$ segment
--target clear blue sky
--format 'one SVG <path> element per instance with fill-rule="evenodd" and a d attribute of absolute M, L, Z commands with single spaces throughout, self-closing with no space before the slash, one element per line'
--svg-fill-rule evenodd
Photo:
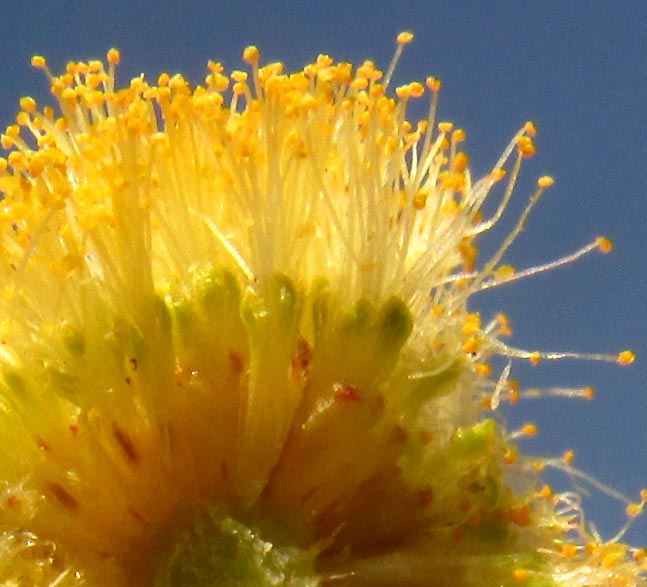
<path fill-rule="evenodd" d="M 14 2 L 0 22 L 0 121 L 10 122 L 21 94 L 42 94 L 47 88 L 42 76 L 28 67 L 31 54 L 44 54 L 56 71 L 69 59 L 101 58 L 112 45 L 122 50 L 121 81 L 143 72 L 155 79 L 160 71 L 182 72 L 198 83 L 203 78 L 208 57 L 223 61 L 230 69 L 240 67 L 239 54 L 250 42 L 259 45 L 266 60 L 280 59 L 297 68 L 322 51 L 352 62 L 371 58 L 386 66 L 398 31 L 413 30 L 417 40 L 407 49 L 396 77 L 402 82 L 432 74 L 442 79 L 441 116 L 468 130 L 467 146 L 476 174 L 487 171 L 516 129 L 530 118 L 539 128 L 537 156 L 528 163 L 511 216 L 518 211 L 537 176 L 550 173 L 557 179 L 507 260 L 519 268 L 559 257 L 603 233 L 611 237 L 617 246 L 610 256 L 593 255 L 569 267 L 485 294 L 476 302 L 486 315 L 505 309 L 514 323 L 516 344 L 532 349 L 616 352 L 630 345 L 639 357 L 630 368 L 580 362 L 567 362 L 515 370 L 524 382 L 534 385 L 593 385 L 598 392 L 596 402 L 545 400 L 522 403 L 510 417 L 512 421 L 536 420 L 542 432 L 527 450 L 556 455 L 574 447 L 580 468 L 632 495 L 647 484 L 647 265 L 644 252 L 647 247 L 647 133 L 647 2 L 561 1 L 407 1 L 247 2 L 192 1 L 182 2 L 72 2 Z M 625 519 L 604 500 L 595 500 L 592 516 L 608 536 Z M 640 520 L 629 535 L 630 541 L 647 546 L 647 521 Z"/>

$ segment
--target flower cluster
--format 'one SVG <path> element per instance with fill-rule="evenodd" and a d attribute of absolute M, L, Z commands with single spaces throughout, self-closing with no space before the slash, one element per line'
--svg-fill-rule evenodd
<path fill-rule="evenodd" d="M 257 48 L 244 49 L 248 70 L 225 73 L 220 63 L 210 62 L 205 84 L 192 89 L 183 76 L 162 74 L 154 86 L 139 76 L 123 89 L 114 87 L 119 52 L 110 49 L 106 61 L 72 62 L 61 76 L 53 76 L 42 56 L 31 63 L 48 74 L 59 112 L 24 96 L 16 121 L 1 138 L 9 153 L 0 168 L 0 584 L 51 587 L 201 586 L 380 587 L 552 585 L 645 585 L 645 551 L 599 540 L 585 528 L 576 494 L 555 492 L 541 482 L 540 469 L 554 462 L 520 455 L 515 438 L 537 432 L 532 424 L 510 433 L 496 416 L 499 403 L 525 394 L 509 378 L 509 364 L 493 375 L 492 356 L 535 361 L 564 355 L 521 351 L 502 342 L 509 329 L 504 315 L 486 323 L 467 306 L 474 293 L 553 267 L 610 244 L 604 237 L 553 263 L 516 272 L 501 261 L 523 227 L 528 213 L 553 179 L 543 176 L 516 226 L 489 260 L 477 260 L 476 237 L 496 224 L 510 200 L 523 160 L 534 154 L 532 123 L 519 130 L 487 176 L 473 181 L 462 145 L 466 133 L 436 119 L 439 79 L 389 88 L 400 51 L 413 37 L 402 32 L 393 62 L 385 74 L 369 60 L 357 67 L 322 56 L 299 72 L 287 74 L 279 62 L 260 67 Z M 415 125 L 406 120 L 408 102 L 430 93 L 429 117 Z M 502 193 L 493 217 L 483 218 L 482 205 L 492 190 Z M 629 364 L 634 356 L 627 350 L 614 357 L 592 356 Z M 640 513 L 647 496 L 627 506 L 632 517 Z M 589 396 L 589 388 L 560 393 Z"/>

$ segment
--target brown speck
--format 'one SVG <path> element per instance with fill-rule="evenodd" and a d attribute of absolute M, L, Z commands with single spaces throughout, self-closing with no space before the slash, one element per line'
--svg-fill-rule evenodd
<path fill-rule="evenodd" d="M 304 337 L 299 337 L 297 341 L 297 347 L 295 356 L 293 356 L 291 366 L 294 373 L 305 379 L 310 375 L 313 350 L 309 342 Z"/>
<path fill-rule="evenodd" d="M 134 372 L 135 371 L 138 369 L 138 362 L 137 358 L 133 357 L 134 358 L 130 358 L 129 361 Z"/>
<path fill-rule="evenodd" d="M 400 425 L 396 425 L 393 429 L 393 438 L 395 442 L 399 444 L 404 442 L 408 439 L 409 433 L 407 429 Z"/>
<path fill-rule="evenodd" d="M 39 436 L 36 436 L 35 439 L 37 445 L 40 450 L 47 453 L 51 452 L 52 448 L 50 444 L 45 440 Z"/>
<path fill-rule="evenodd" d="M 124 380 L 127 385 L 130 385 L 131 383 L 131 378 L 126 376 Z"/>
<path fill-rule="evenodd" d="M 16 509 L 21 505 L 22 501 L 22 500 L 18 495 L 12 494 L 7 497 L 5 501 L 6 506 L 12 509 Z"/>
<path fill-rule="evenodd" d="M 221 478 L 225 481 L 228 477 L 228 466 L 226 461 L 222 460 L 220 464 L 220 468 Z"/>
<path fill-rule="evenodd" d="M 228 356 L 234 373 L 238 375 L 242 373 L 244 369 L 244 362 L 243 358 L 241 354 L 230 349 Z"/>
<path fill-rule="evenodd" d="M 418 491 L 416 495 L 417 495 L 417 499 L 420 506 L 427 507 L 432 503 L 433 499 L 433 492 L 432 488 L 426 488 Z"/>
<path fill-rule="evenodd" d="M 138 512 L 131 507 L 128 507 L 127 510 L 130 515 L 135 519 L 142 524 L 147 525 L 148 523 L 144 517 Z"/>
<path fill-rule="evenodd" d="M 66 489 L 59 485 L 53 482 L 48 484 L 48 489 L 56 500 L 65 508 L 70 511 L 77 511 L 80 507 L 79 501 L 69 493 Z"/>
<path fill-rule="evenodd" d="M 308 501 L 313 497 L 317 490 L 317 487 L 313 487 L 304 494 L 303 494 L 299 500 L 299 503 L 304 504 Z"/>
<path fill-rule="evenodd" d="M 359 390 L 351 385 L 343 383 L 338 382 L 333 385 L 333 398 L 336 400 L 350 402 L 358 402 L 361 398 Z"/>
<path fill-rule="evenodd" d="M 75 436 L 77 435 L 79 431 L 79 427 L 77 423 L 72 423 L 70 424 L 69 425 L 69 429 L 73 436 Z"/>
<path fill-rule="evenodd" d="M 182 387 L 184 378 L 184 374 L 183 369 L 179 368 L 175 371 L 175 383 L 177 387 Z"/>
<path fill-rule="evenodd" d="M 113 434 L 124 454 L 131 463 L 132 464 L 136 464 L 139 460 L 140 457 L 134 442 L 128 434 L 115 423 L 113 423 Z"/>
<path fill-rule="evenodd" d="M 419 437 L 420 441 L 423 445 L 428 445 L 432 438 L 432 434 L 429 431 L 425 430 L 421 430 L 419 433 Z"/>

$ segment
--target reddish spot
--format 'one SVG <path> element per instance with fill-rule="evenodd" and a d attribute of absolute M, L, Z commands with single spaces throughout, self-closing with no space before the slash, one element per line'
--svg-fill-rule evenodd
<path fill-rule="evenodd" d="M 420 441 L 423 445 L 428 445 L 432 438 L 432 433 L 426 430 L 421 430 L 419 433 L 419 437 Z"/>
<path fill-rule="evenodd" d="M 20 497 L 14 494 L 12 494 L 6 498 L 5 503 L 9 508 L 15 509 L 19 507 L 21 505 L 22 501 Z"/>
<path fill-rule="evenodd" d="M 226 462 L 227 461 L 222 460 L 220 464 L 220 468 L 221 478 L 225 481 L 228 477 L 228 466 Z"/>
<path fill-rule="evenodd" d="M 70 511 L 77 511 L 80 507 L 78 500 L 69 493 L 66 489 L 59 485 L 55 483 L 49 483 L 48 486 L 49 491 L 51 492 L 53 496 L 62 506 Z"/>
<path fill-rule="evenodd" d="M 35 439 L 37 445 L 40 450 L 47 453 L 51 452 L 52 448 L 50 444 L 39 436 L 36 436 Z"/>
<path fill-rule="evenodd" d="M 464 513 L 465 513 L 469 511 L 472 507 L 471 503 L 469 500 L 465 500 L 460 503 L 458 510 Z"/>
<path fill-rule="evenodd" d="M 140 457 L 134 442 L 128 434 L 115 423 L 113 423 L 113 434 L 124 454 L 131 463 L 134 464 L 138 463 Z"/>
<path fill-rule="evenodd" d="M 303 504 L 310 500 L 313 497 L 317 490 L 317 487 L 313 487 L 304 494 L 303 494 L 299 500 L 299 503 Z"/>
<path fill-rule="evenodd" d="M 296 355 L 292 358 L 291 369 L 305 379 L 310 375 L 312 356 L 313 352 L 310 343 L 304 338 L 300 336 L 297 342 L 297 348 Z"/>
<path fill-rule="evenodd" d="M 183 370 L 180 368 L 175 371 L 174 377 L 175 375 L 175 382 L 176 386 L 181 387 L 182 387 L 183 383 Z"/>
<path fill-rule="evenodd" d="M 244 370 L 244 361 L 242 355 L 230 349 L 228 356 L 233 370 L 235 374 L 240 375 Z"/>
<path fill-rule="evenodd" d="M 131 379 L 130 377 L 126 377 L 124 380 L 126 384 L 130 385 L 131 383 Z"/>
<path fill-rule="evenodd" d="M 531 522 L 531 510 L 529 506 L 525 505 L 519 508 L 510 510 L 507 515 L 508 520 L 516 525 L 521 527 L 528 526 Z"/>
<path fill-rule="evenodd" d="M 395 442 L 399 444 L 404 442 L 409 438 L 409 433 L 405 427 L 399 425 L 395 425 L 393 429 L 393 438 Z"/>
<path fill-rule="evenodd" d="M 455 528 L 453 532 L 453 536 L 456 541 L 461 541 L 464 537 L 466 533 L 465 527 L 461 526 L 456 528 Z"/>
<path fill-rule="evenodd" d="M 431 488 L 420 489 L 416 494 L 417 500 L 419 505 L 424 507 L 428 507 L 432 503 L 433 499 L 433 489 Z"/>
<path fill-rule="evenodd" d="M 147 525 L 148 523 L 144 517 L 139 513 L 131 507 L 128 507 L 127 510 L 130 515 L 135 519 L 142 524 L 143 524 Z"/>
<path fill-rule="evenodd" d="M 351 385 L 343 383 L 337 383 L 333 384 L 333 396 L 335 400 L 343 401 L 348 402 L 358 402 L 361 398 L 359 390 Z"/>
<path fill-rule="evenodd" d="M 135 371 L 138 369 L 138 362 L 137 358 L 133 357 L 134 358 L 130 358 L 129 361 L 134 372 Z"/>
<path fill-rule="evenodd" d="M 69 425 L 69 429 L 71 433 L 75 436 L 77 435 L 79 431 L 79 427 L 77 423 L 72 423 L 70 424 Z"/>

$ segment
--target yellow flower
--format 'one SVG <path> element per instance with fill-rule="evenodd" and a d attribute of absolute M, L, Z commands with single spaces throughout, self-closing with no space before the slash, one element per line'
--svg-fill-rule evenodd
<path fill-rule="evenodd" d="M 518 223 L 489 261 L 477 262 L 476 237 L 496 224 L 510 199 L 523 159 L 534 154 L 530 122 L 514 137 L 489 174 L 474 182 L 461 144 L 466 133 L 435 119 L 440 82 L 433 78 L 389 89 L 399 52 L 413 37 L 403 32 L 393 61 L 385 75 L 370 61 L 357 67 L 322 56 L 299 72 L 287 75 L 279 62 L 259 67 L 259 50 L 250 46 L 242 54 L 251 71 L 224 74 L 221 64 L 210 62 L 205 85 L 192 89 L 182 76 L 162 74 L 155 86 L 138 77 L 122 90 L 114 88 L 118 51 L 108 51 L 107 62 L 69 63 L 65 73 L 54 78 L 41 56 L 31 62 L 48 73 L 61 115 L 25 96 L 16 121 L 1 138 L 10 155 L 1 161 L 0 242 L 0 583 L 5 586 L 271 586 L 408 587 L 543 585 L 645 585 L 645 552 L 598 539 L 585 528 L 576 494 L 556 494 L 539 480 L 543 466 L 571 467 L 568 461 L 529 459 L 518 452 L 514 439 L 538 432 L 532 424 L 508 433 L 495 414 L 499 401 L 537 392 L 519 390 L 509 378 L 509 363 L 496 375 L 487 360 L 495 355 L 536 361 L 565 355 L 522 351 L 502 342 L 509 329 L 504 316 L 485 324 L 467 306 L 473 293 L 564 263 L 611 243 L 601 238 L 561 260 L 519 272 L 500 263 L 551 178 L 543 177 Z M 406 121 L 407 103 L 430 92 L 429 117 L 415 126 Z M 502 201 L 492 218 L 482 218 L 481 205 L 499 183 Z M 634 360 L 628 351 L 612 358 L 623 364 Z M 627 508 L 639 515 L 647 495 Z M 590 389 L 554 392 L 590 396 Z"/>

